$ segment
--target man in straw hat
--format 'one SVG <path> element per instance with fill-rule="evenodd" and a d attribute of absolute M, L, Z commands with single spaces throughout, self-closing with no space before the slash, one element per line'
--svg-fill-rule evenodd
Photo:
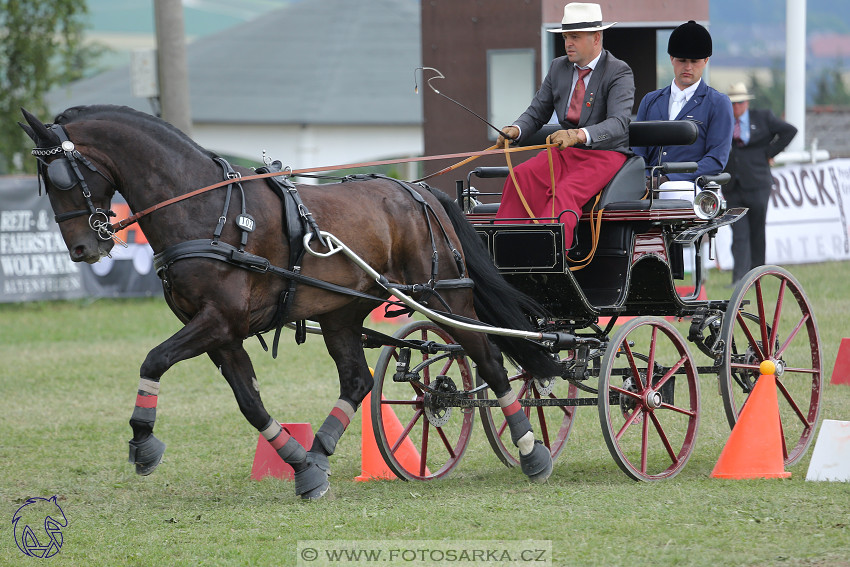
<path fill-rule="evenodd" d="M 748 213 L 732 225 L 733 240 L 731 249 L 734 260 L 733 284 L 742 278 L 749 270 L 765 263 L 765 222 L 773 180 L 770 169 L 772 158 L 785 149 L 797 133 L 797 129 L 792 125 L 778 118 L 769 110 L 749 110 L 749 101 L 755 98 L 748 91 L 744 83 L 736 83 L 731 85 L 727 93 L 732 103 L 734 119 L 732 147 L 726 169 L 732 176 L 732 180 L 722 190 L 729 207 L 748 207 Z"/>
<path fill-rule="evenodd" d="M 561 27 L 547 31 L 563 35 L 566 55 L 553 60 L 542 85 L 526 111 L 510 126 L 503 128 L 500 139 L 525 140 L 535 133 L 555 115 L 563 130 L 556 131 L 550 139 L 560 147 L 551 150 L 556 188 L 552 191 L 548 152 L 542 152 L 514 169 L 519 189 L 511 178 L 506 181 L 497 218 L 555 217 L 568 208 L 580 216 L 582 206 L 605 186 L 625 161 L 628 151 L 628 128 L 634 97 L 634 83 L 632 71 L 626 63 L 616 58 L 602 47 L 602 31 L 616 23 L 603 23 L 600 5 L 593 3 L 567 3 Z M 560 217 L 565 226 L 567 247 L 571 247 L 573 230 L 577 222 L 576 215 L 566 214 Z"/>
<path fill-rule="evenodd" d="M 674 73 L 674 79 L 671 85 L 644 95 L 635 120 L 693 120 L 697 125 L 699 131 L 697 141 L 693 145 L 658 147 L 634 147 L 634 152 L 644 158 L 648 166 L 664 162 L 693 161 L 699 163 L 696 172 L 687 174 L 668 174 L 670 181 L 691 181 L 702 175 L 721 173 L 726 164 L 731 146 L 733 122 L 732 115 L 732 106 L 727 96 L 708 86 L 701 77 L 712 54 L 712 40 L 708 31 L 701 25 L 692 20 L 679 26 L 671 33 L 668 43 L 668 52 Z"/>

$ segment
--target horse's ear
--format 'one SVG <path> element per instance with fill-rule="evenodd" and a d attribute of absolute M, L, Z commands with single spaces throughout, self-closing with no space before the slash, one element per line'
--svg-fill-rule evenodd
<path fill-rule="evenodd" d="M 21 111 L 29 126 L 19 123 L 30 138 L 40 147 L 47 147 L 58 144 L 58 137 L 53 133 L 38 119 L 32 114 L 25 109 L 21 108 Z"/>
<path fill-rule="evenodd" d="M 36 137 L 35 133 L 31 127 L 20 122 L 17 123 L 33 141 L 36 141 Z"/>

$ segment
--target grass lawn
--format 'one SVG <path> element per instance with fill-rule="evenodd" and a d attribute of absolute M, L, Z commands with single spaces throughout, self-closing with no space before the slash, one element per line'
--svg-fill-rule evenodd
<path fill-rule="evenodd" d="M 805 482 L 811 448 L 785 480 L 717 480 L 709 476 L 730 433 L 713 375 L 701 379 L 702 416 L 694 454 L 682 473 L 673 479 L 655 483 L 634 483 L 614 464 L 603 439 L 595 408 L 579 408 L 570 440 L 545 485 L 530 485 L 518 470 L 505 468 L 491 452 L 476 415 L 470 447 L 453 476 L 436 482 L 354 481 L 361 471 L 361 422 L 357 416 L 337 448 L 329 496 L 317 502 L 301 502 L 289 481 L 249 479 L 258 435 L 243 418 L 227 385 L 206 357 L 179 363 L 163 377 L 156 431 L 168 446 L 163 464 L 149 477 L 138 477 L 127 460 L 128 422 L 134 406 L 140 364 L 148 351 L 180 327 L 161 299 L 0 305 L 0 565 L 34 564 L 16 547 L 11 518 L 28 497 L 57 497 L 68 521 L 61 552 L 50 559 L 52 565 L 296 565 L 298 541 L 339 540 L 550 541 L 552 565 L 850 565 L 850 483 Z M 267 409 L 280 421 L 309 422 L 317 429 L 339 394 L 335 370 L 319 336 L 297 348 L 289 333 L 284 336 L 278 361 L 262 350 L 256 340 L 247 341 Z M 850 420 L 850 386 L 829 384 L 841 337 L 848 336 L 850 262 L 788 267 L 801 282 L 817 316 L 825 367 L 821 419 Z M 709 272 L 708 297 L 727 299 L 729 274 Z M 700 365 L 708 360 L 693 349 Z M 373 364 L 378 350 L 366 353 Z"/>

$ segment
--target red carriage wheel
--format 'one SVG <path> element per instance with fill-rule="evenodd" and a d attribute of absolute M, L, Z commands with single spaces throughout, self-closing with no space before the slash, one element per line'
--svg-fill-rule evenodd
<path fill-rule="evenodd" d="M 812 441 L 819 415 L 823 376 L 822 357 L 818 329 L 812 308 L 798 281 L 785 269 L 775 266 L 762 266 L 751 271 L 740 281 L 731 298 L 723 318 L 720 337 L 723 342 L 723 356 L 719 373 L 720 390 L 730 427 L 734 426 L 739 414 L 760 374 L 758 365 L 765 360 L 773 361 L 776 367 L 777 394 L 783 439 L 784 459 L 786 466 L 796 463 L 804 454 Z"/>
<path fill-rule="evenodd" d="M 372 425 L 378 447 L 388 467 L 400 478 L 408 480 L 430 480 L 447 475 L 457 466 L 467 447 L 471 433 L 474 409 L 446 406 L 429 389 L 445 392 L 472 390 L 472 373 L 467 359 L 463 354 L 425 353 L 410 348 L 408 371 L 419 373 L 416 381 L 397 382 L 393 379 L 400 356 L 407 357 L 399 347 L 387 346 L 382 349 L 376 364 L 371 402 Z M 397 338 L 450 345 L 456 344 L 451 335 L 430 321 L 414 321 L 397 330 L 393 336 Z M 384 419 L 379 418 L 384 411 Z"/>
<path fill-rule="evenodd" d="M 536 438 L 542 441 L 550 451 L 553 461 L 558 456 L 566 445 L 573 423 L 576 406 L 553 405 L 555 406 L 524 406 L 523 410 L 530 420 Z M 574 399 L 578 397 L 578 391 L 576 386 L 558 377 L 542 379 L 521 371 L 509 379 L 518 400 L 535 399 Z M 513 467 L 519 464 L 517 447 L 512 443 L 506 420 L 500 407 L 480 407 L 480 413 L 484 430 L 491 447 L 498 457 L 506 466 Z M 486 388 L 478 392 L 481 399 L 493 398 L 492 393 Z M 480 386 L 483 382 L 476 372 L 476 383 Z"/>
<path fill-rule="evenodd" d="M 598 407 L 601 426 L 609 450 L 620 468 L 633 479 L 643 481 L 657 481 L 673 477 L 681 471 L 692 454 L 699 421 L 699 386 L 696 366 L 682 335 L 667 320 L 651 317 L 639 317 L 628 321 L 613 335 L 601 363 L 598 392 Z"/>

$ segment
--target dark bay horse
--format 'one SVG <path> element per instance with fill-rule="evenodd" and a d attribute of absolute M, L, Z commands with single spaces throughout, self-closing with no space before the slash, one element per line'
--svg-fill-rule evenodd
<path fill-rule="evenodd" d="M 361 293 L 357 296 L 301 283 L 293 290 L 290 279 L 240 266 L 213 255 L 189 254 L 167 263 L 160 272 L 167 303 L 185 326 L 150 352 L 142 364 L 136 404 L 131 419 L 130 460 L 140 475 L 150 474 L 160 462 L 166 445 L 153 435 L 160 378 L 175 363 L 206 353 L 226 378 L 245 417 L 296 471 L 295 492 L 303 498 L 320 498 L 328 488 L 328 458 L 373 383 L 361 341 L 363 320 L 379 303 L 371 296 L 388 297 L 387 291 L 343 255 L 320 258 L 306 253 L 301 260 L 299 273 Z M 214 155 L 162 120 L 128 108 L 104 105 L 69 108 L 47 125 L 23 110 L 27 124 L 20 124 L 35 143 L 39 169 L 72 261 L 93 263 L 109 253 L 114 243 L 109 222 L 111 198 L 117 190 L 135 212 L 144 211 L 175 197 L 223 181 L 225 172 Z M 393 284 L 425 284 L 437 273 L 440 280 L 472 279 L 475 286 L 451 286 L 438 292 L 444 302 L 432 301 L 419 290 L 413 295 L 431 307 L 505 328 L 533 330 L 534 302 L 512 289 L 499 275 L 477 235 L 448 196 L 424 186 L 381 178 L 322 185 L 297 185 L 297 193 L 319 227 L 337 237 Z M 252 365 L 242 341 L 284 323 L 306 319 L 316 320 L 339 373 L 340 395 L 309 448 L 302 447 L 264 408 Z M 217 239 L 222 245 L 268 261 L 274 266 L 289 266 L 290 251 L 281 199 L 263 179 L 241 182 L 242 193 L 221 187 L 157 209 L 137 220 L 158 258 L 189 242 Z M 499 400 L 521 455 L 522 471 L 534 481 L 545 481 L 552 469 L 549 452 L 534 436 L 531 426 L 509 385 L 502 359 L 502 351 L 535 375 L 554 376 L 561 368 L 539 344 L 523 339 L 491 336 L 467 330 L 450 330 Z M 242 177 L 256 173 L 248 169 L 234 168 Z M 292 291 L 281 315 L 281 297 Z"/>

